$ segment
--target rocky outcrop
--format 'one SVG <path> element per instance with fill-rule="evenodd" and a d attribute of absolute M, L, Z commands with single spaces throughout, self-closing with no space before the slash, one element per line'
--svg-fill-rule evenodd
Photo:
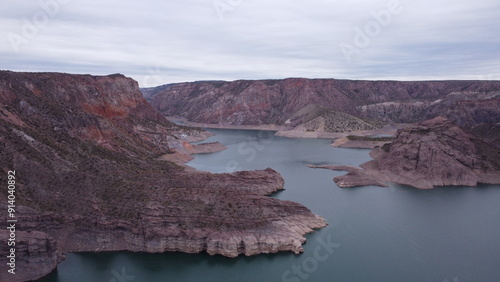
<path fill-rule="evenodd" d="M 483 139 L 484 140 L 488 141 L 490 145 L 496 146 L 499 150 L 500 148 L 500 123 L 493 124 L 489 124 L 483 123 L 472 128 L 468 129 L 468 132 Z"/>
<path fill-rule="evenodd" d="M 499 117 L 497 108 L 481 102 L 494 93 L 500 91 L 500 81 L 435 81 L 413 82 L 381 81 L 360 81 L 349 80 L 292 78 L 281 80 L 265 80 L 253 81 L 241 80 L 232 82 L 212 81 L 173 84 L 141 90 L 155 108 L 165 115 L 185 118 L 192 122 L 229 125 L 288 125 L 291 129 L 299 125 L 315 130 L 326 126 L 326 130 L 366 130 L 367 120 L 384 122 L 409 123 L 420 122 L 442 113 L 447 117 L 461 125 L 483 123 L 495 113 Z M 477 105 L 471 108 L 465 105 L 459 105 L 464 99 Z M 317 113 L 323 109 L 333 114 L 324 115 Z M 456 104 L 456 110 L 450 108 L 449 103 Z M 458 114 L 462 109 L 466 111 L 462 115 Z M 333 118 L 335 122 L 324 122 Z M 368 126 L 373 126 L 373 122 L 368 122 Z M 311 121 L 319 116 L 317 121 Z"/>
<path fill-rule="evenodd" d="M 11 247 L 16 249 L 15 255 L 16 257 L 13 265 L 8 258 L 7 263 L 13 266 L 7 265 L 7 270 L 3 264 L 0 276 L 0 281 L 26 281 L 40 278 L 51 272 L 63 259 L 63 255 L 58 251 L 55 240 L 50 236 L 45 233 L 36 231 L 16 231 L 16 245 Z M 3 259 L 11 255 L 9 246 L 0 248 L 0 254 Z M 9 238 L 10 232 L 6 230 L 0 230 L 0 234 L 1 238 Z M 8 268 L 12 273 L 7 272 Z"/>
<path fill-rule="evenodd" d="M 361 165 L 361 169 L 351 168 L 349 174 L 333 179 L 341 187 L 351 187 L 355 186 L 384 184 L 390 182 L 402 184 L 424 189 L 432 188 L 436 186 L 475 186 L 480 183 L 493 184 L 500 184 L 500 149 L 488 142 L 467 133 L 450 121 L 441 117 L 413 125 L 399 132 L 392 143 L 374 149 L 371 153 L 373 160 Z M 346 170 L 342 167 L 330 167 L 329 169 Z"/>
<path fill-rule="evenodd" d="M 161 156 L 191 153 L 186 143 L 200 139 L 198 135 L 208 136 L 204 131 L 175 125 L 156 112 L 143 98 L 135 81 L 122 75 L 102 76 L 76 75 L 49 73 L 19 73 L 2 71 L 0 75 L 0 166 L 3 171 L 16 170 L 16 214 L 19 224 L 18 272 L 23 275 L 8 276 L 8 282 L 39 278 L 53 269 L 65 252 L 138 251 L 154 252 L 177 251 L 194 253 L 205 252 L 232 257 L 282 251 L 301 252 L 305 234 L 326 225 L 325 221 L 300 204 L 270 198 L 266 196 L 283 188 L 283 179 L 276 171 L 269 169 L 258 171 L 215 174 L 190 170 L 173 162 L 157 160 Z M 0 202 L 7 203 L 7 193 L 0 193 Z M 6 213 L 0 219 L 6 223 Z"/>
<path fill-rule="evenodd" d="M 440 99 L 433 101 L 396 101 L 365 105 L 359 108 L 365 117 L 372 119 L 390 122 L 415 123 L 441 116 L 445 117 L 456 124 L 463 128 L 471 128 L 480 124 L 494 124 L 500 122 L 500 92 L 493 88 L 489 91 L 485 92 L 473 92 L 467 91 L 453 92 Z"/>
<path fill-rule="evenodd" d="M 426 113 L 426 112 L 431 106 L 433 102 L 429 101 L 420 101 L 392 101 L 380 103 L 363 105 L 359 107 L 362 115 L 368 118 L 385 122 L 415 123 L 422 120 Z"/>

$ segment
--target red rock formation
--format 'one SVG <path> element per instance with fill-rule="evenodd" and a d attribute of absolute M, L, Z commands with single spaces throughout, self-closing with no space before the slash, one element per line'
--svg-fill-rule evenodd
<path fill-rule="evenodd" d="M 432 188 L 436 186 L 475 186 L 480 183 L 493 184 L 500 184 L 500 149 L 494 145 L 472 135 L 468 134 L 456 125 L 445 118 L 438 117 L 431 120 L 410 126 L 404 130 L 400 130 L 392 143 L 374 149 L 371 153 L 373 160 L 361 165 L 361 169 L 352 169 L 348 175 L 334 178 L 337 184 L 342 187 L 350 187 L 371 184 L 381 184 L 389 182 L 393 182 L 424 189 Z M 344 170 L 339 167 L 329 167 L 333 169 Z"/>
<path fill-rule="evenodd" d="M 474 92 L 462 91 L 464 92 L 453 92 L 440 99 L 433 101 L 397 101 L 365 105 L 360 108 L 365 116 L 372 119 L 408 123 L 412 123 L 434 118 L 438 116 L 445 117 L 463 128 L 471 128 L 480 124 L 494 124 L 500 122 L 500 91 Z"/>
<path fill-rule="evenodd" d="M 305 109 L 316 110 L 310 105 L 318 105 L 326 109 L 339 111 L 361 118 L 366 118 L 388 122 L 399 122 L 412 123 L 435 117 L 449 107 L 450 103 L 459 103 L 454 94 L 461 94 L 461 99 L 472 100 L 479 100 L 492 93 L 500 91 L 500 81 L 437 81 L 415 82 L 377 81 L 361 81 L 326 79 L 313 79 L 292 78 L 283 80 L 241 81 L 228 82 L 215 81 L 173 84 L 141 90 L 153 106 L 165 115 L 185 118 L 191 122 L 238 125 L 258 125 L 267 124 L 284 125 L 294 117 L 300 116 L 292 126 L 305 123 L 317 117 L 305 113 L 297 114 Z M 455 118 L 457 110 L 445 115 L 461 125 L 471 122 L 470 118 L 463 116 Z M 477 117 L 472 119 L 476 124 L 486 121 L 483 115 L 472 114 Z M 488 111 L 498 117 L 498 109 L 491 106 Z M 432 104 L 439 99 L 444 99 L 442 103 Z M 465 112 L 474 113 L 464 106 Z M 478 105 L 480 109 L 487 105 Z"/>
<path fill-rule="evenodd" d="M 0 76 L 0 165 L 1 171 L 15 170 L 18 178 L 16 186 L 16 200 L 20 242 L 19 253 L 19 270 L 24 276 L 8 277 L 3 261 L 0 276 L 1 281 L 12 281 L 37 278 L 49 272 L 61 259 L 60 253 L 75 251 L 82 252 L 117 251 L 122 250 L 156 252 L 177 251 L 197 253 L 202 251 L 231 257 L 281 251 L 301 252 L 305 234 L 326 225 L 324 220 L 299 204 L 270 198 L 266 196 L 283 188 L 283 178 L 273 169 L 250 172 L 238 172 L 230 174 L 214 174 L 189 170 L 172 162 L 157 160 L 160 155 L 189 151 L 183 146 L 187 140 L 194 140 L 203 131 L 175 125 L 156 112 L 142 97 L 136 82 L 121 75 L 103 77 L 49 73 L 18 73 L 1 71 Z M 0 193 L 0 202 L 6 203 L 6 193 Z M 6 213 L 0 216 L 1 221 L 6 221 Z"/>

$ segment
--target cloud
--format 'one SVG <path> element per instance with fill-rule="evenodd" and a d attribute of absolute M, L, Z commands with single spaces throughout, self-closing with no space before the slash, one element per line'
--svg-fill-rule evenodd
<path fill-rule="evenodd" d="M 380 31 L 370 38 L 370 43 L 354 53 L 349 61 L 340 47 L 343 42 L 354 46 L 357 27 L 363 31 L 374 19 L 373 12 L 387 10 L 392 0 L 327 1 L 279 0 L 274 1 L 252 0 L 222 0 L 148 1 L 112 0 L 106 1 L 58 0 L 22 1 L 6 0 L 0 13 L 0 55 L 2 59 L 2 68 L 21 71 L 56 71 L 76 73 L 106 74 L 119 72 L 137 79 L 143 87 L 173 82 L 214 79 L 228 80 L 297 77 L 322 77 L 364 79 L 457 79 L 485 77 L 500 77 L 500 40 L 498 36 L 500 12 L 500 2 L 491 0 L 459 1 L 443 0 L 438 3 L 426 0 L 414 1 L 400 1 L 402 12 L 392 15 L 389 25 L 380 27 Z M 217 11 L 213 3 L 226 5 L 224 9 Z M 36 33 L 29 29 L 29 25 L 36 27 Z"/>

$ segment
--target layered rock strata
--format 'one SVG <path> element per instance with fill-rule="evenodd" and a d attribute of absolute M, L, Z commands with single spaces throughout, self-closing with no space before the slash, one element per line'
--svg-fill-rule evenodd
<path fill-rule="evenodd" d="M 192 129 L 170 123 L 144 100 L 136 82 L 121 75 L 102 76 L 74 75 L 55 73 L 20 73 L 1 71 L 0 76 L 0 166 L 5 176 L 8 170 L 16 170 L 16 217 L 18 221 L 17 272 L 21 275 L 9 276 L 6 270 L 5 257 L 2 252 L 0 281 L 21 281 L 38 278 L 49 273 L 60 261 L 64 252 L 138 251 L 151 252 L 179 251 L 192 253 L 205 252 L 232 257 L 282 251 L 303 252 L 304 234 L 326 225 L 325 221 L 300 204 L 267 197 L 271 193 L 283 189 L 283 178 L 273 169 L 225 174 L 214 174 L 189 170 L 173 162 L 158 160 L 160 156 L 168 155 L 175 156 L 192 153 L 186 144 L 210 135 L 200 129 Z M 0 202 L 7 203 L 7 193 L 0 193 Z M 7 221 L 5 212 L 0 220 Z"/>
<path fill-rule="evenodd" d="M 54 238 L 43 232 L 35 231 L 16 231 L 15 238 L 16 245 L 14 246 L 0 248 L 0 255 L 2 259 L 13 255 L 10 251 L 11 247 L 15 249 L 15 260 L 13 265 L 9 257 L 7 267 L 12 273 L 7 272 L 2 265 L 1 281 L 25 281 L 44 276 L 52 271 L 64 258 L 63 254 L 58 249 Z M 10 237 L 10 231 L 6 230 L 0 230 L 1 239 Z"/>
<path fill-rule="evenodd" d="M 490 184 L 500 184 L 500 149 L 494 144 L 488 141 L 467 133 L 455 124 L 444 118 L 438 117 L 431 120 L 416 124 L 399 131 L 393 142 L 374 149 L 370 154 L 373 160 L 363 164 L 359 168 L 340 166 L 325 166 L 321 167 L 337 170 L 346 170 L 350 172 L 346 175 L 333 178 L 340 187 L 349 187 L 369 185 L 376 185 L 383 186 L 390 182 L 407 185 L 423 189 L 427 189 L 439 186 L 476 186 L 481 183 Z"/>
<path fill-rule="evenodd" d="M 365 130 L 383 123 L 414 123 L 433 118 L 439 115 L 444 116 L 461 126 L 471 127 L 483 123 L 498 123 L 500 115 L 498 104 L 500 100 L 500 81 L 365 81 L 326 79 L 289 78 L 281 80 L 240 80 L 231 82 L 219 81 L 209 81 L 173 84 L 141 90 L 154 107 L 167 116 L 181 117 L 193 122 L 223 125 L 265 125 L 288 126 L 288 130 L 301 126 L 307 130 L 318 131 L 346 131 Z"/>

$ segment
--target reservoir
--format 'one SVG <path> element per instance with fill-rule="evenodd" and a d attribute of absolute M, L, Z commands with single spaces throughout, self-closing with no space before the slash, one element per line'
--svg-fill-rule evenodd
<path fill-rule="evenodd" d="M 327 220 L 328 226 L 308 235 L 304 254 L 282 253 L 232 259 L 216 256 L 176 253 L 154 254 L 120 252 L 116 253 L 100 253 L 68 254 L 56 271 L 40 281 L 74 282 L 79 281 L 104 281 L 109 282 L 146 281 L 282 281 L 286 282 L 313 281 L 431 281 L 435 282 L 500 281 L 500 185 L 484 185 L 476 188 L 464 187 L 447 187 L 430 190 L 422 190 L 396 185 L 386 188 L 378 187 L 340 188 L 331 180 L 344 172 L 306 168 L 308 164 L 358 165 L 369 160 L 369 150 L 333 148 L 329 146 L 331 140 L 317 139 L 293 139 L 273 136 L 272 132 L 248 130 L 236 130 L 208 129 L 216 135 L 205 142 L 219 141 L 229 149 L 216 153 L 196 156 L 188 165 L 200 170 L 209 171 L 213 173 L 272 168 L 280 172 L 285 180 L 285 190 L 271 196 L 300 203 Z"/>

